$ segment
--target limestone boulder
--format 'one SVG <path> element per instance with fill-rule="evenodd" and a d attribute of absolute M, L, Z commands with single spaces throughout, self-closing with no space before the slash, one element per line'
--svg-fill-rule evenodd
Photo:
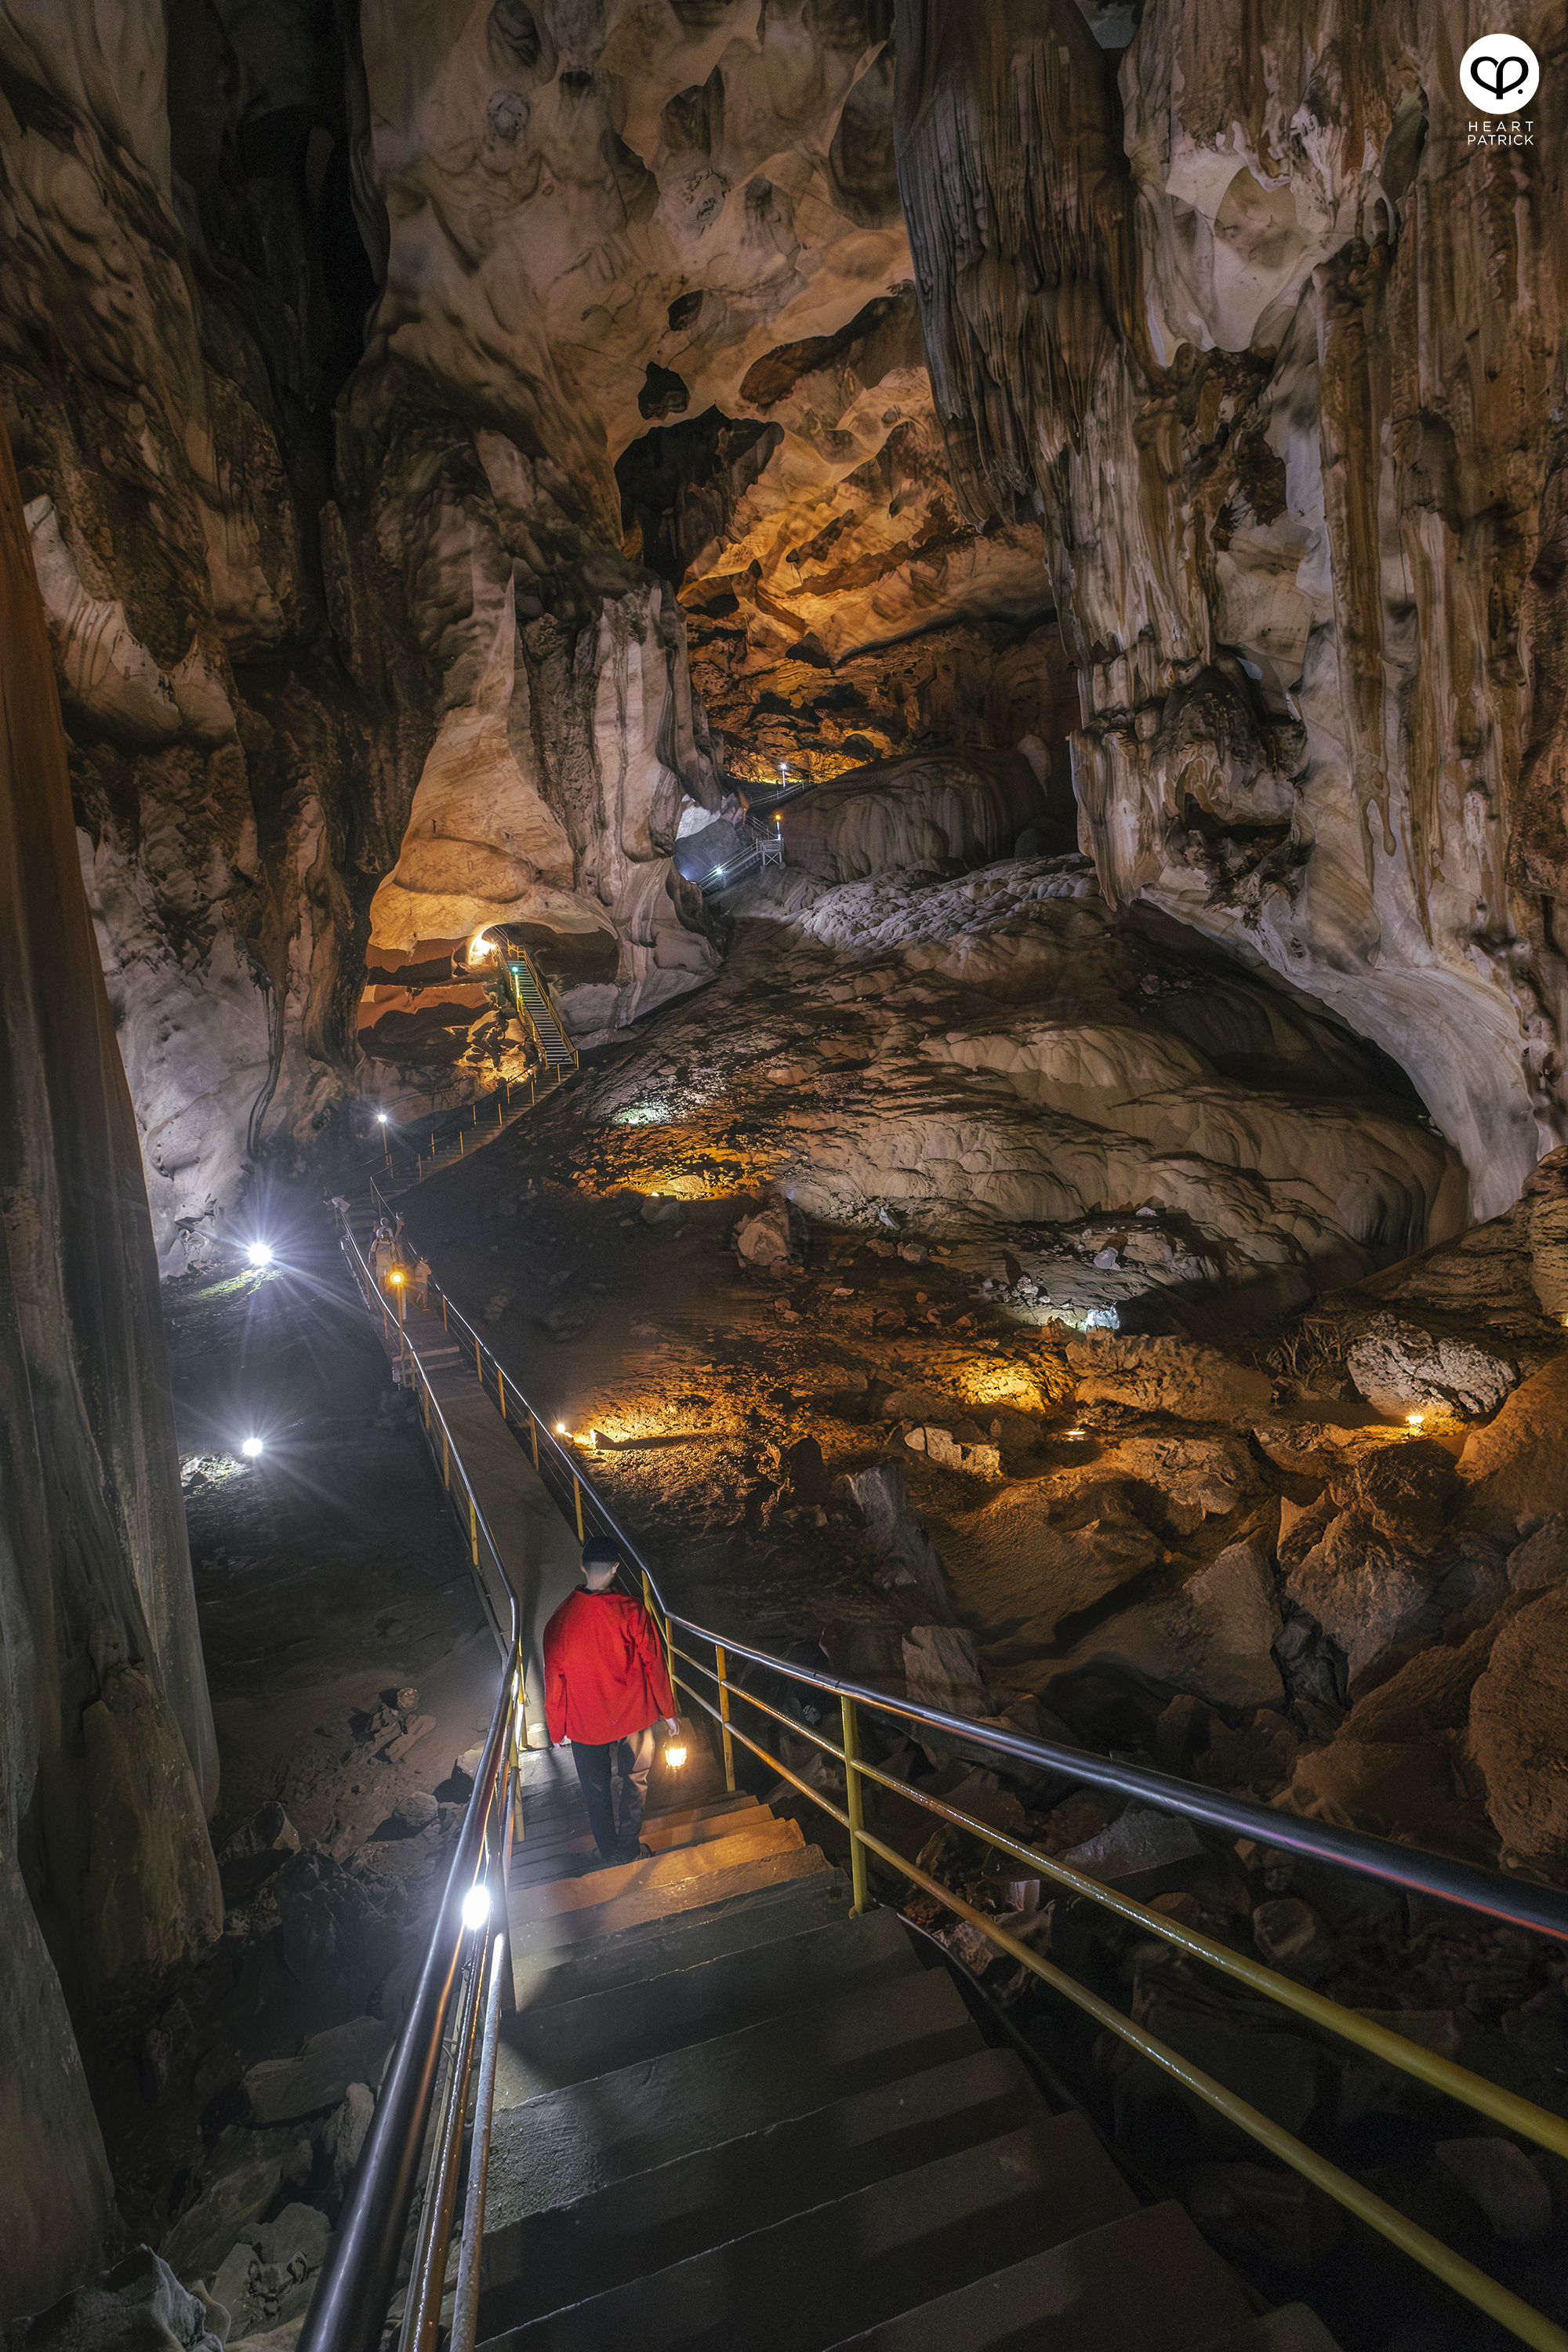
<path fill-rule="evenodd" d="M 1461 1727 L 1468 1722 L 1473 1688 L 1489 1664 L 1494 1643 L 1521 1602 L 1514 1602 L 1458 1642 L 1436 1642 L 1421 1648 L 1384 1681 L 1357 1699 L 1343 1725 L 1343 1737 L 1355 1742 L 1422 1742 L 1438 1731 Z"/>
<path fill-rule="evenodd" d="M 920 1588 L 948 1619 L 952 1613 L 952 1595 L 945 1571 L 922 1522 L 910 1503 L 901 1468 L 896 1463 L 885 1463 L 854 1475 L 847 1481 L 849 1498 L 862 1517 L 868 1547 L 879 1557 L 897 1563 L 903 1577 Z"/>
<path fill-rule="evenodd" d="M 244 2074 L 242 2088 L 252 2122 L 259 2126 L 279 2124 L 339 2105 L 354 2082 L 374 2078 L 395 2037 L 394 2028 L 379 2018 L 362 2017 L 310 2037 L 294 2057 L 258 2063 Z"/>
<path fill-rule="evenodd" d="M 374 2116 L 375 2101 L 368 2084 L 353 2082 L 323 2128 L 321 2145 L 330 2168 L 332 2193 L 340 2199 L 345 2194 Z"/>
<path fill-rule="evenodd" d="M 1053 1521 L 1037 1487 L 1005 1485 L 985 1502 L 963 1515 L 964 1602 L 994 1623 L 1008 1622 L 1043 1643 L 1054 1643 L 1059 1627 L 1080 1612 L 1100 1603 L 1159 1560 L 1159 1538 L 1130 1513 L 1115 1508 L 1114 1498 L 1098 1496 L 1099 1516 L 1075 1513 L 1072 1526 Z"/>
<path fill-rule="evenodd" d="M 903 1636 L 902 1650 L 906 1690 L 910 1698 L 957 1715 L 983 1715 L 987 1711 L 990 1697 L 971 1635 L 955 1626 L 914 1626 Z"/>
<path fill-rule="evenodd" d="M 1507 1574 L 1510 1587 L 1517 1592 L 1552 1584 L 1568 1573 L 1568 1516 L 1559 1511 L 1547 1519 L 1508 1555 Z"/>
<path fill-rule="evenodd" d="M 763 1272 L 800 1261 L 802 1238 L 798 1216 L 793 1222 L 788 1202 L 780 1200 L 742 1219 L 734 1233 L 734 1245 L 742 1264 Z"/>
<path fill-rule="evenodd" d="M 1477 1339 L 1436 1333 L 1407 1318 L 1383 1314 L 1372 1317 L 1345 1349 L 1345 1364 L 1357 1391 L 1376 1412 L 1394 1421 L 1413 1410 L 1442 1406 L 1468 1419 L 1494 1414 L 1520 1381 L 1519 1362 L 1505 1350 Z"/>
<path fill-rule="evenodd" d="M 1324 1534 L 1285 1575 L 1284 1591 L 1300 1610 L 1317 1623 L 1345 1657 L 1351 1678 L 1426 1623 L 1432 1583 L 1420 1564 L 1385 1541 L 1370 1520 L 1342 1511 L 1331 1519 Z"/>
<path fill-rule="evenodd" d="M 1286 1801 L 1290 1810 L 1342 1827 L 1361 1829 L 1378 1835 L 1440 1839 L 1451 1827 L 1457 1807 L 1447 1748 L 1436 1742 L 1363 1741 L 1342 1736 L 1327 1746 L 1310 1750 L 1297 1760 Z"/>
<path fill-rule="evenodd" d="M 1001 1475 L 1001 1459 L 999 1446 L 983 1442 L 970 1423 L 971 1435 L 965 1435 L 965 1423 L 955 1430 L 923 1423 L 905 1433 L 905 1446 L 938 1466 L 970 1475 L 994 1479 Z"/>
<path fill-rule="evenodd" d="M 149 2352 L 221 2352 L 222 2337 L 209 2331 L 206 2307 L 202 2299 L 183 2286 L 172 2265 L 143 2245 L 130 2252 L 91 2284 L 79 2286 L 47 2309 L 13 2322 L 3 2332 L 7 2352 L 128 2352 L 132 2345 Z"/>
<path fill-rule="evenodd" d="M 1330 1491 L 1340 1508 L 1361 1515 L 1385 1540 L 1416 1552 L 1428 1549 L 1436 1539 L 1457 1484 L 1453 1456 L 1437 1441 L 1417 1437 L 1368 1437 L 1358 1433 L 1359 1442 L 1344 1448 L 1331 1475 Z"/>
<path fill-rule="evenodd" d="M 1068 1344 L 1067 1360 L 1078 1377 L 1079 1402 L 1108 1402 L 1184 1419 L 1217 1422 L 1242 1421 L 1267 1410 L 1273 1389 L 1268 1374 L 1236 1363 L 1215 1351 L 1176 1339 L 1092 1334 Z"/>
<path fill-rule="evenodd" d="M 1464 1488 L 1463 1515 L 1467 1523 L 1507 1539 L 1516 1534 L 1521 1518 L 1538 1519 L 1568 1510 L 1568 1356 L 1557 1358 L 1521 1384 L 1506 1402 L 1494 1421 L 1468 1438 L 1458 1467 Z"/>
<path fill-rule="evenodd" d="M 1488 1811 L 1503 1845 L 1537 1867 L 1561 1874 L 1568 1864 L 1568 1586 L 1557 1585 L 1521 1610 L 1501 1631 L 1470 1696 L 1470 1743 L 1486 1781 Z"/>
<path fill-rule="evenodd" d="M 269 2209 L 283 2185 L 302 2185 L 310 2174 L 314 2155 L 310 2139 L 286 2129 L 258 2132 L 229 2126 L 204 2159 L 195 2196 L 167 2231 L 159 2248 L 162 2258 L 177 2275 L 213 2274 L 246 2229 Z"/>
<path fill-rule="evenodd" d="M 1258 1491 L 1258 1471 L 1244 1442 L 1231 1437 L 1194 1438 L 1162 1435 L 1142 1435 L 1122 1441 L 1102 1458 L 1101 1468 L 1152 1488 L 1163 1498 L 1165 1517 L 1174 1534 L 1194 1533 L 1209 1517 L 1226 1517 Z"/>
<path fill-rule="evenodd" d="M 1175 1594 L 1121 1612 L 1095 1628 L 1072 1654 L 1073 1668 L 1115 1664 L 1152 1684 L 1191 1695 L 1215 1706 L 1247 1710 L 1283 1704 L 1285 1693 L 1272 1652 L 1282 1627 L 1270 1545 L 1256 1536 L 1226 1548 L 1211 1564 L 1193 1574 Z"/>

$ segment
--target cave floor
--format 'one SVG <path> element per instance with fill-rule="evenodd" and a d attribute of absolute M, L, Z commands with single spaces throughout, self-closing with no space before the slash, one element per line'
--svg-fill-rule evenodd
<path fill-rule="evenodd" d="M 272 1270 L 237 1279 L 191 1274 L 164 1288 L 187 1520 L 204 1644 L 221 1751 L 222 1790 L 215 1843 L 270 1798 L 281 1801 L 302 1838 L 342 1855 L 367 1840 L 407 1785 L 429 1784 L 489 1727 L 496 1670 L 495 1649 L 473 1591 L 465 1549 L 424 1454 L 386 1410 L 395 1393 L 384 1353 L 346 1280 L 326 1212 L 301 1216 Z M 357 1711 L 369 1716 L 410 1686 L 433 1727 L 402 1764 L 370 1769 L 337 1763 L 338 1730 Z M 247 1462 L 238 1449 L 246 1437 L 260 1436 L 264 1453 Z"/>

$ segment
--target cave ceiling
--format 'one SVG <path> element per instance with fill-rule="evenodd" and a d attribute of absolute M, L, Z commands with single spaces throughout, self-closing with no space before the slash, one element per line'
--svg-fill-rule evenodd
<path fill-rule="evenodd" d="M 361 1 L 136 0 L 113 15 L 13 0 L 0 26 L 0 377 L 61 685 L 88 888 L 137 1111 L 164 1264 L 221 1223 L 258 1163 L 303 1164 L 330 1147 L 363 1094 L 410 1106 L 462 1097 L 510 1066 L 497 1020 L 439 973 L 479 926 L 501 919 L 553 946 L 577 1034 L 603 1035 L 712 976 L 724 928 L 670 864 L 677 835 L 779 771 L 889 789 L 1016 755 L 1058 803 L 1069 789 L 1109 905 L 1143 898 L 1321 1002 L 1403 1066 L 1469 1170 L 1473 1206 L 1505 1201 L 1561 1122 L 1559 430 L 1563 277 L 1548 123 L 1530 161 L 1464 146 L 1451 27 L 1389 0 L 1346 37 L 1327 0 L 1301 0 L 1260 32 L 1237 0 L 1125 7 L 1029 0 L 979 11 L 893 0 Z M 1534 8 L 1524 29 L 1545 56 L 1563 47 L 1562 10 Z"/>

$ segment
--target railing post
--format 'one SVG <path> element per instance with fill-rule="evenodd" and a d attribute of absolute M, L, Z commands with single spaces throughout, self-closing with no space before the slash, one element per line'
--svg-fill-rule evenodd
<path fill-rule="evenodd" d="M 472 1565 L 477 1571 L 479 1566 L 476 1506 L 470 1490 L 468 1496 L 468 1521 Z"/>
<path fill-rule="evenodd" d="M 724 1647 L 716 1644 L 716 1659 L 721 1727 L 721 1738 L 727 1793 L 735 1793 L 733 1746 L 730 1727 L 730 1697 L 727 1678 L 727 1663 Z"/>
<path fill-rule="evenodd" d="M 576 1530 L 579 1543 L 584 1541 L 584 1521 L 581 1481 L 574 1469 L 574 1487 Z"/>
<path fill-rule="evenodd" d="M 444 1486 L 450 1492 L 450 1455 L 449 1434 L 443 1423 L 442 1438 L 442 1460 Z"/>
<path fill-rule="evenodd" d="M 476 1338 L 475 1342 L 476 1377 L 481 1386 L 483 1386 L 483 1379 L 479 1340 Z"/>
<path fill-rule="evenodd" d="M 529 1418 L 530 1433 L 533 1465 L 537 1473 L 539 1467 L 538 1424 L 536 1417 L 531 1409 Z"/>
<path fill-rule="evenodd" d="M 847 1805 L 850 1827 L 853 1905 L 851 1916 L 864 1916 L 868 1907 L 866 1851 L 862 1843 L 862 1797 L 858 1765 L 859 1755 L 856 1703 L 847 1695 L 842 1699 L 843 1749 L 846 1761 Z"/>
<path fill-rule="evenodd" d="M 447 1327 L 447 1305 L 446 1294 L 442 1292 L 442 1319 L 444 1332 Z"/>
<path fill-rule="evenodd" d="M 501 1417 L 504 1423 L 506 1419 L 506 1405 L 504 1385 L 504 1376 L 498 1361 L 497 1370 L 498 1381 L 498 1397 Z"/>

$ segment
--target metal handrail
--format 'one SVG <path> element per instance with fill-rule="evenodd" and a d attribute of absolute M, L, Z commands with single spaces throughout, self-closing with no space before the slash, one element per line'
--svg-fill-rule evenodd
<path fill-rule="evenodd" d="M 673 1683 L 719 1726 L 729 1789 L 735 1788 L 731 1741 L 738 1738 L 848 1832 L 855 1912 L 867 1909 L 868 1853 L 981 1929 L 993 1943 L 1221 2113 L 1537 2352 L 1568 2352 L 1568 2334 L 1116 2011 L 892 1848 L 863 1823 L 861 1781 L 868 1779 L 1266 1997 L 1558 2154 L 1568 2155 L 1568 2123 L 1287 1978 L 884 1772 L 860 1757 L 857 1713 L 862 1707 L 1181 1814 L 1209 1826 L 1291 1850 L 1559 1938 L 1568 1938 L 1568 1899 L 1551 1888 L 1515 1888 L 1479 1867 L 1301 1819 L 1058 1744 L 1022 1736 L 787 1661 L 670 1611 L 637 1548 L 495 1353 L 443 1291 L 443 1322 L 454 1317 L 474 1343 L 476 1374 L 486 1391 L 488 1359 L 504 1421 L 509 1401 L 523 1411 L 536 1467 L 555 1466 L 570 1480 L 579 1537 L 589 1516 L 621 1546 L 624 1561 L 640 1574 L 647 1604 L 662 1618 Z M 846 1809 L 836 1805 L 732 1723 L 732 1698 L 773 1718 L 830 1756 L 845 1773 Z M 730 1680 L 731 1653 L 840 1701 L 844 1741 L 840 1747 Z M 675 1644 L 677 1626 L 715 1652 L 713 1667 Z M 717 1705 L 675 1671 L 676 1659 L 718 1686 Z"/>
<path fill-rule="evenodd" d="M 457 1465 L 468 1499 L 471 1557 L 477 1571 L 481 1535 L 510 1601 L 511 1619 L 497 1701 L 417 1988 L 353 2178 L 350 2193 L 301 2332 L 299 2352 L 374 2352 L 382 2336 L 417 2180 L 419 2159 L 437 2092 L 445 2030 L 455 1994 L 463 1990 L 466 2017 L 478 2013 L 484 1974 L 506 1966 L 505 1890 L 512 1814 L 508 1800 L 519 1764 L 518 1723 L 523 1701 L 521 1605 L 416 1349 L 405 1339 L 405 1350 L 424 1380 L 426 1436 L 435 1452 L 430 1419 L 432 1408 L 441 1432 L 443 1463 Z M 455 2189 L 473 2038 L 471 2027 L 452 2050 L 443 2092 L 443 2111 L 457 2126 L 440 2136 L 426 2196 L 427 2208 L 439 2187 L 450 2221 L 450 2188 Z M 443 2240 L 410 2283 L 403 2337 L 408 2352 L 432 2352 L 448 2246 Z M 347 1225 L 342 1242 L 353 1276 L 368 1304 L 377 1286 Z M 490 1912 L 473 1928 L 461 1921 L 464 1898 L 488 1879 Z M 489 1917 L 500 1908 L 501 1933 L 491 1938 Z M 493 2037 L 487 2037 L 487 2053 L 493 2066 Z"/>
<path fill-rule="evenodd" d="M 855 1799 L 856 1773 L 869 1769 L 856 1763 L 847 1715 L 845 1749 L 803 1732 L 846 1766 L 847 1811 L 838 1807 L 739 1729 L 732 1735 L 779 1771 L 785 1780 L 849 1832 L 853 1853 L 862 1845 L 985 1936 L 990 1942 L 1313 2183 L 1477 2307 L 1539 2352 L 1568 2352 L 1568 2333 L 1188 2060 L 1051 1963 L 991 1916 L 979 1910 L 861 1825 Z M 929 1810 L 999 1844 L 1014 1844 L 937 1800 L 922 1799 Z M 805 1728 L 746 1694 L 748 1702 L 801 1733 Z M 716 1710 L 683 1680 L 679 1686 L 717 1720 Z M 865 1909 L 863 1880 L 856 1873 L 857 1913 Z M 1103 1900 L 1106 1890 L 1083 1880 L 1083 1891 Z M 1146 1911 L 1142 1917 L 1152 1928 L 1159 1927 L 1162 1915 Z M 910 1793 L 887 1776 L 876 1774 L 901 1794 Z"/>
<path fill-rule="evenodd" d="M 1058 1742 L 999 1729 L 994 1725 L 875 1690 L 850 1678 L 786 1662 L 766 1650 L 685 1617 L 665 1601 L 657 1576 L 574 1456 L 567 1453 L 523 1389 L 433 1276 L 431 1286 L 443 1299 L 444 1314 L 458 1324 L 476 1349 L 476 1370 L 488 1359 L 501 1390 L 531 1415 L 541 1436 L 591 1514 L 623 1548 L 623 1557 L 648 1580 L 661 1615 L 698 1638 L 814 1688 L 982 1747 L 1004 1758 L 1185 1817 L 1206 1827 L 1328 1864 L 1485 1915 L 1529 1932 L 1568 1941 L 1568 1895 L 1554 1888 L 1502 1877 L 1476 1864 L 1302 1817 Z"/>

